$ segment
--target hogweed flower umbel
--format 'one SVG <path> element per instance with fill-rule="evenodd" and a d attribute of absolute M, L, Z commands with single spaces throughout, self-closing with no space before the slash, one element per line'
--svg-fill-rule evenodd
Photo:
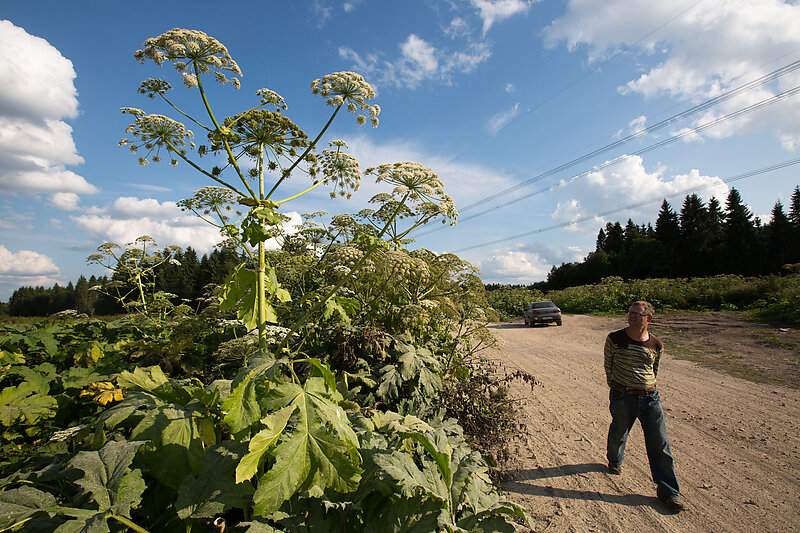
<path fill-rule="evenodd" d="M 147 115 L 141 109 L 126 107 L 120 108 L 124 114 L 130 114 L 136 117 L 133 123 L 125 130 L 133 136 L 132 141 L 124 137 L 119 143 L 120 147 L 127 145 L 134 154 L 141 148 L 147 149 L 147 154 L 139 159 L 140 164 L 146 165 L 148 156 L 155 162 L 160 161 L 159 153 L 162 148 L 166 149 L 168 153 L 175 152 L 185 156 L 187 146 L 191 148 L 195 147 L 194 143 L 189 140 L 193 138 L 193 132 L 186 129 L 183 124 L 165 116 L 155 114 Z M 171 159 L 171 165 L 176 166 L 177 160 Z"/>
<path fill-rule="evenodd" d="M 375 97 L 375 92 L 362 76 L 353 72 L 344 71 L 330 74 L 313 81 L 311 85 L 312 94 L 326 98 L 326 103 L 331 107 L 345 106 L 349 112 L 354 113 L 358 124 L 365 124 L 368 115 L 373 127 L 378 127 L 378 116 L 381 112 L 379 105 L 372 105 L 365 103 Z"/>
<path fill-rule="evenodd" d="M 160 66 L 166 61 L 172 62 L 177 71 L 184 75 L 184 83 L 190 87 L 197 84 L 197 80 L 194 74 L 194 67 L 200 74 L 212 74 L 219 83 L 231 83 L 237 90 L 240 85 L 240 79 L 233 77 L 229 80 L 224 72 L 229 72 L 242 77 L 242 72 L 237 64 L 229 54 L 227 48 L 218 41 L 201 31 L 176 28 L 154 38 L 147 39 L 144 44 L 144 48 L 135 52 L 135 57 L 140 63 L 144 63 L 146 59 L 150 59 Z"/>
<path fill-rule="evenodd" d="M 335 146 L 336 150 L 324 149 L 320 157 L 321 163 L 321 168 L 325 181 L 334 185 L 334 190 L 330 194 L 331 198 L 335 198 L 337 195 L 336 189 L 338 189 L 338 194 L 349 199 L 356 190 L 360 187 L 361 181 L 361 177 L 359 164 L 356 158 L 341 151 L 342 147 L 347 147 L 346 142 L 339 140 L 329 142 L 329 146 Z"/>
<path fill-rule="evenodd" d="M 445 193 L 443 184 L 436 174 L 429 168 L 418 163 L 410 162 L 398 162 L 393 164 L 384 164 L 377 167 L 368 168 L 364 173 L 375 175 L 377 182 L 385 182 L 395 186 L 393 192 L 394 196 L 406 196 L 416 204 L 416 210 L 429 219 L 441 215 L 443 224 L 449 220 L 451 225 L 455 225 L 458 214 L 451 197 Z M 387 203 L 389 199 L 378 200 L 378 203 Z"/>

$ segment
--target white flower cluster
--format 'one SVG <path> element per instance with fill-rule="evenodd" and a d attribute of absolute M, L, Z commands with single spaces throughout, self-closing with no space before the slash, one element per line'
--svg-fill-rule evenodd
<path fill-rule="evenodd" d="M 411 283 L 417 285 L 421 283 L 425 283 L 429 278 L 430 272 L 426 263 L 421 259 L 412 257 L 402 250 L 386 250 L 377 262 L 396 283 Z"/>
<path fill-rule="evenodd" d="M 272 105 L 277 111 L 282 110 L 286 110 L 287 106 L 282 96 L 272 90 L 265 88 L 263 88 L 256 91 L 256 95 L 260 98 L 262 105 Z"/>
<path fill-rule="evenodd" d="M 342 265 L 349 268 L 353 268 L 363 256 L 363 252 L 356 247 L 348 245 L 336 244 L 335 243 L 327 253 L 327 261 L 335 265 Z"/>
<path fill-rule="evenodd" d="M 336 146 L 336 150 L 326 149 L 322 151 L 321 158 L 321 168 L 325 181 L 332 183 L 335 189 L 330 194 L 332 199 L 337 196 L 337 188 L 339 196 L 345 197 L 349 199 L 352 197 L 352 193 L 360 188 L 361 180 L 360 167 L 357 159 L 351 155 L 341 152 L 340 149 L 348 146 L 342 141 L 332 141 L 328 144 L 332 146 Z"/>
<path fill-rule="evenodd" d="M 398 162 L 391 164 L 386 164 L 366 169 L 365 174 L 372 174 L 376 176 L 376 182 L 384 182 L 395 186 L 393 192 L 394 196 L 407 197 L 417 204 L 416 208 L 420 216 L 431 218 L 435 216 L 442 216 L 444 224 L 449 218 L 451 225 L 455 225 L 458 214 L 451 196 L 445 194 L 443 183 L 430 168 L 415 162 Z"/>
<path fill-rule="evenodd" d="M 365 103 L 375 97 L 375 92 L 362 76 L 353 72 L 344 71 L 330 74 L 313 81 L 311 85 L 312 94 L 326 98 L 326 102 L 329 106 L 336 107 L 345 106 L 349 112 L 356 114 L 357 124 L 365 124 L 368 116 L 373 126 L 378 127 L 378 116 L 381 110 L 378 105 L 372 105 Z"/>
<path fill-rule="evenodd" d="M 231 57 L 226 47 L 218 41 L 201 31 L 176 28 L 154 38 L 146 39 L 143 50 L 139 50 L 135 53 L 135 57 L 141 64 L 147 59 L 153 60 L 156 64 L 161 65 L 166 61 L 172 62 L 177 71 L 182 74 L 184 83 L 190 87 L 195 86 L 198 82 L 194 71 L 204 74 L 212 74 L 219 83 L 231 83 L 237 90 L 240 85 L 240 79 L 233 77 L 229 80 L 224 72 L 230 72 L 242 77 L 242 72 L 237 64 Z"/>
<path fill-rule="evenodd" d="M 132 114 L 135 118 L 134 122 L 125 130 L 132 135 L 133 141 L 126 138 L 120 139 L 119 146 L 128 146 L 132 153 L 136 153 L 138 149 L 143 148 L 148 151 L 145 157 L 139 157 L 139 164 L 147 165 L 149 157 L 154 162 L 160 162 L 159 152 L 163 147 L 168 153 L 176 152 L 184 156 L 187 146 L 194 148 L 194 143 L 188 140 L 193 139 L 193 132 L 186 129 L 183 124 L 163 115 L 153 114 L 148 115 L 139 109 L 123 107 L 121 111 L 125 114 Z M 171 166 L 177 165 L 177 160 L 171 159 Z"/>
<path fill-rule="evenodd" d="M 420 306 L 413 304 L 409 304 L 401 307 L 399 313 L 399 315 L 402 321 L 407 324 L 411 324 L 424 321 L 427 316 L 427 312 Z"/>

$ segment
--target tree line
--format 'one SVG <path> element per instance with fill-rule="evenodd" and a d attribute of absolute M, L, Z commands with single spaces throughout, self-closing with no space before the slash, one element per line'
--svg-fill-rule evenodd
<path fill-rule="evenodd" d="M 74 284 L 70 281 L 65 287 L 57 284 L 49 288 L 40 286 L 32 287 L 21 287 L 13 292 L 8 302 L 0 305 L 0 315 L 17 316 L 46 316 L 68 309 L 72 309 L 90 316 L 99 315 L 112 315 L 122 313 L 124 309 L 113 295 L 99 289 L 105 286 L 115 278 L 106 276 L 97 277 L 93 275 L 88 279 L 82 275 Z M 155 278 L 155 289 L 173 294 L 179 299 L 196 309 L 201 306 L 208 284 L 221 284 L 242 259 L 235 250 L 228 248 L 216 249 L 209 254 L 204 254 L 200 260 L 194 248 L 189 247 L 173 255 L 174 261 L 165 262 L 157 268 Z"/>
<path fill-rule="evenodd" d="M 534 284 L 539 290 L 558 290 L 573 286 L 597 283 L 607 276 L 620 276 L 627 279 L 702 277 L 723 274 L 760 275 L 780 272 L 784 265 L 800 262 L 800 186 L 796 186 L 791 197 L 788 212 L 781 202 L 777 201 L 772 210 L 770 223 L 765 224 L 749 210 L 735 187 L 731 189 L 723 206 L 714 196 L 705 204 L 697 194 L 686 195 L 679 212 L 674 209 L 665 198 L 654 224 L 635 225 L 630 218 L 624 226 L 620 222 L 608 223 L 598 233 L 595 250 L 581 262 L 564 263 L 551 269 L 546 282 Z"/>

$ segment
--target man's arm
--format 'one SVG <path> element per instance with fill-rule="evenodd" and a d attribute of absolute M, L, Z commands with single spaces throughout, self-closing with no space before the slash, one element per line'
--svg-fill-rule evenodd
<path fill-rule="evenodd" d="M 660 360 L 663 354 L 663 347 L 661 347 L 661 348 L 657 350 L 654 360 L 653 365 L 653 371 L 654 377 L 657 377 L 659 366 Z"/>
<path fill-rule="evenodd" d="M 610 336 L 606 338 L 604 349 L 604 365 L 607 381 L 609 388 L 611 385 L 612 377 L 611 379 L 613 365 L 614 355 L 614 346 Z"/>

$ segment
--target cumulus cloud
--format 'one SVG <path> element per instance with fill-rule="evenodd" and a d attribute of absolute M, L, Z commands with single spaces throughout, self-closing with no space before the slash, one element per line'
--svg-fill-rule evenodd
<path fill-rule="evenodd" d="M 50 198 L 50 204 L 59 209 L 68 211 L 77 209 L 80 198 L 76 193 L 68 192 L 61 192 L 53 194 Z"/>
<path fill-rule="evenodd" d="M 706 202 L 713 196 L 721 200 L 727 196 L 728 188 L 721 178 L 703 175 L 696 168 L 685 174 L 680 174 L 669 177 L 665 176 L 665 170 L 660 168 L 650 172 L 645 169 L 641 156 L 626 156 L 619 159 L 613 164 L 592 171 L 581 177 L 581 187 L 564 187 L 564 197 L 558 203 L 551 216 L 556 223 L 571 224 L 566 228 L 573 230 L 596 229 L 598 222 L 602 224 L 605 221 L 598 217 L 593 217 L 588 224 L 576 224 L 576 221 L 607 211 L 609 206 L 633 206 L 640 203 L 650 203 L 628 210 L 626 216 L 644 221 L 654 219 L 661 200 L 676 195 L 685 195 L 695 192 Z M 570 179 L 560 182 L 565 186 L 569 185 Z"/>
<path fill-rule="evenodd" d="M 497 283 L 526 284 L 546 279 L 552 265 L 536 253 L 517 250 L 498 250 L 485 256 L 474 263 L 481 269 L 481 277 L 484 282 Z"/>
<path fill-rule="evenodd" d="M 519 110 L 520 108 L 519 103 L 517 103 L 509 109 L 498 113 L 492 116 L 487 122 L 487 130 L 493 135 L 497 133 L 502 129 L 510 122 L 519 115 Z"/>
<path fill-rule="evenodd" d="M 99 241 L 123 244 L 134 241 L 139 236 L 148 235 L 161 245 L 177 245 L 183 247 L 191 247 L 201 253 L 209 252 L 223 240 L 218 229 L 210 225 L 192 214 L 181 211 L 175 202 L 166 201 L 162 202 L 150 198 L 120 197 L 107 206 L 93 206 L 84 210 L 85 214 L 69 217 L 73 222 Z M 285 226 L 290 233 L 301 221 L 300 214 L 293 212 L 285 213 L 291 219 Z M 267 243 L 269 248 L 277 248 L 278 244 L 274 240 Z"/>
<path fill-rule="evenodd" d="M 0 275 L 7 276 L 29 277 L 58 275 L 59 270 L 51 258 L 47 256 L 31 250 L 21 250 L 14 252 L 7 249 L 4 245 L 0 244 Z"/>
<path fill-rule="evenodd" d="M 637 93 L 649 97 L 666 95 L 687 102 L 702 101 L 750 81 L 792 61 L 786 51 L 796 51 L 800 46 L 800 4 L 778 0 L 708 0 L 698 3 L 693 0 L 677 0 L 673 2 L 647 2 L 639 0 L 570 0 L 565 14 L 555 20 L 545 31 L 546 41 L 552 46 L 565 41 L 570 51 L 585 47 L 590 61 L 602 60 L 621 49 L 636 44 L 632 51 L 643 53 L 644 72 L 620 87 L 622 93 Z M 780 103 L 726 125 L 703 132 L 704 136 L 726 137 L 744 129 L 770 131 L 788 149 L 793 150 L 800 146 L 800 102 L 787 99 Z M 762 87 L 724 103 L 709 116 L 719 117 L 794 87 L 800 83 L 800 74 L 793 73 L 780 78 L 774 87 Z M 706 117 L 695 119 L 694 126 L 704 123 Z M 655 32 L 642 39 L 642 33 L 657 28 Z"/>
<path fill-rule="evenodd" d="M 496 22 L 500 22 L 518 14 L 527 12 L 531 5 L 531 1 L 519 0 L 473 0 L 473 4 L 479 11 L 480 16 L 483 22 L 483 35 L 485 35 L 494 24 Z"/>
<path fill-rule="evenodd" d="M 452 196 L 457 206 L 470 203 L 486 195 L 486 190 L 501 190 L 514 185 L 513 177 L 502 173 L 495 168 L 453 161 L 446 155 L 432 153 L 413 141 L 398 140 L 386 143 L 377 143 L 370 137 L 364 135 L 345 139 L 350 148 L 349 152 L 358 159 L 363 168 L 396 161 L 416 161 L 434 170 L 444 184 L 445 192 Z M 362 187 L 354 196 L 352 201 L 357 205 L 364 203 L 376 192 L 386 192 L 386 186 L 382 184 L 375 184 L 373 179 L 367 176 L 362 181 Z"/>
<path fill-rule="evenodd" d="M 364 74 L 378 85 L 389 85 L 413 89 L 419 86 L 422 82 L 431 80 L 449 83 L 454 73 L 464 74 L 472 72 L 491 55 L 488 45 L 484 43 L 471 43 L 461 50 L 437 48 L 412 33 L 404 42 L 399 45 L 400 55 L 395 59 L 389 60 L 383 59 L 383 54 L 372 54 L 362 55 L 347 47 L 339 47 L 339 56 L 354 63 L 354 68 Z"/>
<path fill-rule="evenodd" d="M 0 21 L 0 47 L 4 51 L 0 66 L 0 133 L 0 185 L 5 191 L 29 194 L 48 192 L 95 193 L 97 188 L 65 167 L 82 163 L 72 138 L 72 128 L 61 119 L 74 118 L 78 115 L 77 93 L 73 81 L 76 75 L 71 62 L 45 40 L 32 35 L 8 21 Z"/>

